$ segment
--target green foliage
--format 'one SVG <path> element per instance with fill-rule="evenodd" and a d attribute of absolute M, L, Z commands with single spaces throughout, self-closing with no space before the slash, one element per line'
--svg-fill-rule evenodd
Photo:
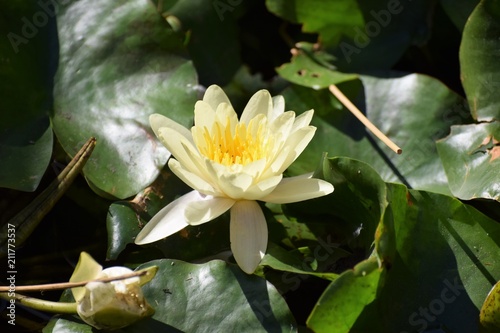
<path fill-rule="evenodd" d="M 167 150 L 158 145 L 149 125 L 148 116 L 153 113 L 166 114 L 187 126 L 191 121 L 192 106 L 196 100 L 196 75 L 191 62 L 186 57 L 181 40 L 162 19 L 148 1 L 139 1 L 104 4 L 90 0 L 70 3 L 58 11 L 58 24 L 67 28 L 59 30 L 60 51 L 58 72 L 55 79 L 53 124 L 55 133 L 64 149 L 71 155 L 75 153 L 78 146 L 90 136 L 97 137 L 98 144 L 92 157 L 84 170 L 87 180 L 100 191 L 118 198 L 126 198 L 135 194 L 153 181 L 168 158 Z"/>
<path fill-rule="evenodd" d="M 500 96 L 499 92 L 500 8 L 499 0 L 413 1 L 381 0 L 269 0 L 252 2 L 240 0 L 127 0 L 111 1 L 0 2 L 0 153 L 0 244 L 8 246 L 15 215 L 32 216 L 50 211 L 33 232 L 18 228 L 16 248 L 17 285 L 69 281 L 81 251 L 89 252 L 100 266 L 125 266 L 135 269 L 158 266 L 156 277 L 141 288 L 156 314 L 115 332 L 465 332 L 497 332 L 499 327 L 498 282 L 500 278 Z M 331 183 L 335 189 L 330 195 L 307 201 L 283 205 L 260 203 L 268 224 L 269 240 L 266 253 L 254 275 L 245 274 L 234 262 L 230 248 L 229 212 L 209 223 L 187 227 L 169 237 L 141 247 L 133 242 L 144 225 L 162 208 L 191 190 L 165 166 L 170 155 L 151 130 L 147 117 L 158 112 L 189 128 L 192 124 L 194 105 L 211 83 L 222 86 L 239 114 L 255 91 L 268 88 L 272 95 L 284 95 L 286 108 L 299 114 L 314 108 L 315 138 L 285 172 L 285 177 L 310 173 Z M 17 328 L 48 333 L 97 331 L 75 316 L 63 315 L 50 318 L 17 307 Z M 56 205 L 54 201 L 32 209 L 46 187 L 56 196 L 68 184 L 50 185 L 90 136 L 97 139 L 96 147 L 81 173 Z M 383 133 L 404 149 L 399 156 L 362 125 L 327 88 L 334 83 Z M 75 301 L 69 290 L 41 295 L 64 301 Z M 21 249 L 21 237 L 29 237 Z"/>

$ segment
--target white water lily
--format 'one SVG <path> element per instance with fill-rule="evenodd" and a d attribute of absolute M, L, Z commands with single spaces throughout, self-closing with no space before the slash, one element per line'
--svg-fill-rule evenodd
<path fill-rule="evenodd" d="M 189 225 L 198 225 L 209 221 L 230 210 L 230 233 L 231 249 L 238 265 L 248 274 L 253 273 L 264 255 L 267 247 L 268 233 L 264 215 L 256 200 L 280 204 L 296 202 L 327 195 L 333 191 L 333 186 L 327 182 L 307 175 L 283 178 L 283 173 L 305 148 L 314 135 L 316 128 L 309 125 L 313 115 L 313 110 L 306 111 L 297 117 L 293 111 L 284 112 L 284 100 L 282 96 L 271 97 L 267 90 L 258 91 L 248 102 L 239 120 L 228 98 L 219 86 L 213 85 L 207 89 L 202 101 L 195 103 L 194 125 L 191 131 L 170 119 L 155 113 L 149 118 L 153 131 L 176 159 L 171 158 L 168 163 L 170 170 L 194 190 L 177 199 L 158 212 L 137 236 L 135 243 L 140 244 L 150 243 L 171 235 Z"/>

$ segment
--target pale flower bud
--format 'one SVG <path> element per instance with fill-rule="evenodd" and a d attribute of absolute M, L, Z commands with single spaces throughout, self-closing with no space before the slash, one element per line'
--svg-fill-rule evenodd
<path fill-rule="evenodd" d="M 90 282 L 85 285 L 85 291 L 83 296 L 78 302 L 77 311 L 82 320 L 96 328 L 109 330 L 121 328 L 129 325 L 137 321 L 154 313 L 154 309 L 147 303 L 142 292 L 139 277 L 126 278 L 128 279 L 105 282 Z M 126 267 L 111 267 L 101 271 L 96 278 L 102 278 L 117 277 L 134 272 Z"/>

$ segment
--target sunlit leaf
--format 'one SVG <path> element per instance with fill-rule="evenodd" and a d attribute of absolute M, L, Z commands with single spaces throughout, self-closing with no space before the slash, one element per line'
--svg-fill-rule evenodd
<path fill-rule="evenodd" d="M 453 126 L 450 136 L 437 142 L 438 150 L 447 174 L 450 188 L 455 196 L 465 200 L 477 198 L 491 199 L 500 201 L 500 122 L 492 122 L 494 123 L 475 124 L 460 126 Z"/>
<path fill-rule="evenodd" d="M 273 286 L 261 278 L 248 275 L 240 270 L 236 265 L 229 265 L 221 261 L 211 261 L 207 263 L 195 265 L 175 260 L 161 260 L 151 262 L 138 268 L 143 268 L 149 265 L 159 265 L 159 270 L 155 278 L 143 287 L 144 293 L 150 304 L 155 305 L 156 314 L 150 320 L 146 320 L 124 330 L 128 332 L 158 331 L 161 326 L 166 327 L 170 326 L 185 332 L 235 331 L 240 332 L 278 332 L 282 331 L 292 332 L 296 331 L 296 325 L 285 302 Z"/>
<path fill-rule="evenodd" d="M 376 295 L 380 277 L 383 271 L 379 269 L 376 260 L 368 260 L 359 264 L 352 270 L 347 271 L 337 278 L 325 291 L 319 300 L 307 321 L 308 327 L 319 333 L 350 332 L 353 325 L 358 317 L 366 306 L 374 300 Z"/>
<path fill-rule="evenodd" d="M 312 141 L 305 151 L 288 170 L 294 174 L 301 174 L 315 169 L 322 152 L 327 151 L 330 157 L 345 156 L 357 159 L 370 164 L 381 176 L 383 180 L 402 183 L 415 188 L 428 190 L 449 194 L 448 182 L 435 146 L 435 140 L 445 137 L 448 133 L 451 125 L 469 121 L 470 115 L 463 99 L 438 81 L 429 77 L 415 74 L 391 78 L 380 78 L 365 76 L 361 78 L 362 86 L 354 81 L 338 85 L 344 92 L 366 115 L 380 130 L 403 149 L 403 155 L 397 155 L 365 129 L 363 125 L 347 110 L 339 109 L 337 100 L 326 90 L 316 92 L 311 89 L 293 86 L 284 92 L 288 108 L 299 111 L 314 108 L 316 112 L 312 122 L 318 129 Z"/>
<path fill-rule="evenodd" d="M 328 61 L 318 62 L 318 57 L 320 57 L 321 53 L 314 50 L 301 47 L 294 52 L 290 63 L 284 64 L 277 69 L 278 74 L 289 81 L 297 84 L 315 89 L 325 88 L 333 84 L 337 84 L 342 82 L 356 79 L 359 76 L 355 74 L 346 74 L 336 71 L 334 66 L 326 62 Z M 323 51 L 323 58 L 326 54 Z M 300 45 L 305 45 L 305 43 L 300 43 Z"/>
<path fill-rule="evenodd" d="M 498 93 L 500 89 L 500 65 L 498 61 L 498 56 L 500 48 L 500 41 L 498 37 L 500 33 L 500 3 L 495 0 L 483 0 L 476 7 L 470 17 L 464 29 L 462 41 L 460 48 L 460 59 L 461 77 L 470 107 L 472 116 L 479 121 L 490 121 L 494 119 L 500 120 L 500 99 Z"/>
<path fill-rule="evenodd" d="M 58 14 L 60 57 L 55 89 L 55 109 L 52 120 L 56 134 L 64 149 L 72 156 L 83 140 L 95 135 L 98 144 L 91 159 L 84 169 L 84 174 L 92 185 L 107 194 L 121 199 L 135 194 L 153 181 L 169 157 L 167 150 L 159 143 L 150 128 L 148 116 L 153 113 L 162 113 L 185 125 L 192 123 L 193 106 L 197 98 L 196 83 L 196 74 L 190 61 L 185 58 L 185 52 L 180 37 L 173 32 L 151 3 L 145 0 L 132 1 L 117 1 L 104 3 L 93 0 L 83 0 L 60 6 Z"/>

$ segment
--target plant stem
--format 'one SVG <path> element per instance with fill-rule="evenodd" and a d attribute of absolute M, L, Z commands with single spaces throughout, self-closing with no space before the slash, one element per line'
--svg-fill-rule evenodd
<path fill-rule="evenodd" d="M 4 299 L 10 302 L 14 300 L 18 303 L 28 307 L 34 309 L 46 312 L 64 314 L 77 314 L 77 303 L 75 302 L 70 303 L 66 302 L 54 302 L 31 297 L 16 293 L 11 298 L 7 292 L 0 292 L 0 298 Z"/>

